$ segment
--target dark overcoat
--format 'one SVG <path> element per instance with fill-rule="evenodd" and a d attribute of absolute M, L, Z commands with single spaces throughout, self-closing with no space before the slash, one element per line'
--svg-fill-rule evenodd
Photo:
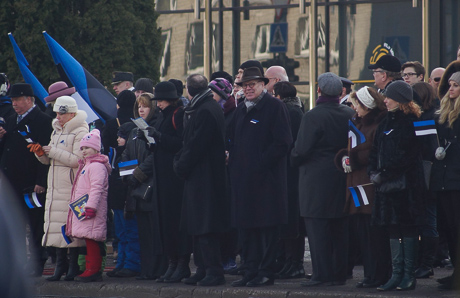
<path fill-rule="evenodd" d="M 245 103 L 238 105 L 234 115 L 230 140 L 229 165 L 232 190 L 232 226 L 239 228 L 271 227 L 287 223 L 287 211 L 288 207 L 287 194 L 287 155 L 292 142 L 292 138 L 289 119 L 286 106 L 279 100 L 266 93 L 257 104 L 248 113 Z"/>
<path fill-rule="evenodd" d="M 423 173 L 422 156 L 422 151 L 420 138 L 416 137 L 413 122 L 419 120 L 414 114 L 405 114 L 400 110 L 394 112 L 389 112 L 378 127 L 375 136 L 369 159 L 368 173 L 376 172 L 381 173 L 382 181 L 386 181 L 397 178 L 404 174 L 407 181 L 407 188 L 403 190 L 391 193 L 383 193 L 376 187 L 374 206 L 372 214 L 372 223 L 381 226 L 398 224 L 405 225 L 415 225 L 425 209 L 426 189 Z"/>
<path fill-rule="evenodd" d="M 336 167 L 343 172 L 342 161 L 342 156 L 349 156 L 350 165 L 352 169 L 352 172 L 347 174 L 345 213 L 352 215 L 353 214 L 371 214 L 374 203 L 374 196 L 375 190 L 373 185 L 366 185 L 371 183 L 367 171 L 369 160 L 369 155 L 373 145 L 373 142 L 376 130 L 379 124 L 385 116 L 387 112 L 386 110 L 371 109 L 362 119 L 355 116 L 352 120 L 356 127 L 365 137 L 366 141 L 352 149 L 349 143 L 348 148 L 344 148 L 339 151 L 335 158 Z M 369 204 L 364 204 L 361 202 L 359 207 L 356 207 L 351 193 L 348 189 L 348 187 L 355 187 L 359 185 L 364 185 L 363 188 L 366 194 Z"/>
<path fill-rule="evenodd" d="M 184 185 L 184 181 L 177 176 L 174 171 L 173 166 L 174 157 L 182 147 L 183 122 L 184 110 L 181 100 L 179 106 L 170 105 L 160 112 L 154 127 L 161 133 L 161 137 L 156 141 L 156 146 L 154 154 L 156 173 L 160 220 L 164 241 L 165 251 L 172 255 L 177 254 L 182 255 L 189 252 L 189 246 L 183 242 L 184 238 L 180 231 L 180 226 Z"/>
<path fill-rule="evenodd" d="M 0 145 L 2 149 L 1 154 L 0 167 L 9 179 L 18 195 L 22 196 L 25 191 L 32 192 L 35 185 L 47 187 L 47 177 L 49 166 L 40 163 L 33 153 L 27 147 L 28 143 L 19 131 L 25 132 L 29 131 L 29 135 L 33 142 L 38 143 L 43 146 L 47 146 L 50 141 L 50 137 L 53 130 L 51 124 L 52 118 L 42 112 L 38 106 L 35 106 L 30 113 L 25 116 L 17 125 L 17 114 L 12 115 L 6 119 L 5 128 L 7 132 L 4 137 Z M 44 205 L 44 196 L 39 195 L 39 199 L 43 199 Z"/>
<path fill-rule="evenodd" d="M 337 102 L 318 103 L 316 107 L 309 111 L 303 116 L 295 146 L 291 153 L 291 164 L 299 167 L 299 188 L 300 212 L 302 217 L 317 218 L 339 218 L 344 216 L 346 177 L 344 172 L 337 169 L 334 163 L 334 157 L 340 149 L 347 146 L 348 126 L 348 121 L 354 114 L 354 110 Z"/>
<path fill-rule="evenodd" d="M 229 207 L 226 196 L 225 146 L 225 123 L 221 106 L 212 98 L 212 91 L 208 90 L 195 96 L 185 110 L 184 121 L 183 148 L 175 158 L 174 167 L 175 173 L 185 180 L 181 225 L 191 235 L 200 235 L 225 231 L 229 225 Z"/>

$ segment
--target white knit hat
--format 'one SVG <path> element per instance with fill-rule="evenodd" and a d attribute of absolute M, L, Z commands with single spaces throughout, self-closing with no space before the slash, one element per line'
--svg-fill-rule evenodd
<path fill-rule="evenodd" d="M 54 105 L 53 110 L 55 112 L 62 114 L 71 113 L 75 113 L 78 111 L 78 107 L 76 102 L 75 99 L 69 96 L 60 96 L 62 97 L 58 97 Z"/>

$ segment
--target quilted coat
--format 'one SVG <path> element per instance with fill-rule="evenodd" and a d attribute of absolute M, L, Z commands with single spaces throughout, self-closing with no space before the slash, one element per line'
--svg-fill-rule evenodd
<path fill-rule="evenodd" d="M 51 149 L 48 156 L 44 155 L 38 158 L 41 163 L 50 165 L 47 181 L 48 185 L 45 208 L 45 212 L 44 235 L 42 241 L 42 246 L 65 247 L 73 247 L 84 246 L 84 242 L 80 241 L 74 241 L 68 246 L 61 232 L 61 227 L 66 223 L 72 187 L 78 166 L 78 161 L 81 157 L 80 146 L 80 141 L 84 135 L 88 132 L 88 126 L 86 122 L 87 115 L 85 111 L 79 110 L 75 116 L 62 126 L 61 126 L 56 118 L 52 121 L 53 130 L 49 145 Z"/>
<path fill-rule="evenodd" d="M 79 221 L 74 213 L 69 208 L 67 220 L 66 234 L 72 238 L 89 239 L 97 241 L 102 241 L 106 240 L 106 234 L 107 228 L 106 224 L 107 216 L 107 203 L 108 179 L 111 169 L 107 156 L 102 154 L 96 154 L 79 161 L 79 167 L 72 191 L 71 203 L 77 200 L 86 194 L 89 196 L 85 206 L 96 210 L 96 217 L 89 219 L 84 219 Z"/>

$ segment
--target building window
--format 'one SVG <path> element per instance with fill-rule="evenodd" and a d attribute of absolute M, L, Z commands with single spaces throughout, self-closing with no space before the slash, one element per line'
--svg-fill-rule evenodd
<path fill-rule="evenodd" d="M 261 25 L 257 25 L 255 34 L 255 38 L 253 42 L 254 56 L 255 59 L 267 59 L 271 58 L 271 55 L 269 50 L 270 48 L 270 24 L 263 24 Z"/>
<path fill-rule="evenodd" d="M 155 0 L 155 10 L 159 11 L 163 11 L 176 10 L 176 8 L 177 0 Z"/>
<path fill-rule="evenodd" d="M 190 24 L 189 30 L 187 34 L 186 53 L 186 72 L 189 74 L 193 72 L 203 72 L 204 60 L 204 29 L 203 22 L 198 22 Z M 212 42 L 212 63 L 215 68 L 219 64 L 218 55 L 218 25 L 213 22 L 212 29 L 212 33 L 213 37 Z"/>
<path fill-rule="evenodd" d="M 163 48 L 161 61 L 160 62 L 160 74 L 161 78 L 165 77 L 167 74 L 170 63 L 170 44 L 172 32 L 172 29 L 168 29 L 163 31 L 161 36 Z"/>

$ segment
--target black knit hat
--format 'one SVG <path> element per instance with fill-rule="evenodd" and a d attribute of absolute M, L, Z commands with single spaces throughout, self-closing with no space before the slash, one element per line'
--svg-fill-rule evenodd
<path fill-rule="evenodd" d="M 168 81 L 164 81 L 166 82 L 162 82 L 158 83 L 155 87 L 154 94 L 154 100 L 174 100 L 180 98 L 177 94 L 176 86 L 172 83 Z"/>
<path fill-rule="evenodd" d="M 173 83 L 175 85 L 177 94 L 179 97 L 183 95 L 184 86 L 182 82 L 182 81 L 175 79 L 170 79 L 169 82 Z"/>
<path fill-rule="evenodd" d="M 413 99 L 413 94 L 412 87 L 407 83 L 403 81 L 399 80 L 398 81 L 394 81 L 390 83 L 387 87 L 385 91 L 385 97 L 389 98 L 397 102 L 402 103 L 408 103 L 412 101 Z"/>
<path fill-rule="evenodd" d="M 124 139 L 128 139 L 129 135 L 129 134 L 134 127 L 135 129 L 136 125 L 132 122 L 127 122 L 123 124 L 118 128 L 117 136 L 118 136 Z"/>
<path fill-rule="evenodd" d="M 250 67 L 255 67 L 259 68 L 259 69 L 262 74 L 264 74 L 264 70 L 260 62 L 256 60 L 247 60 L 241 64 L 239 68 L 244 70 Z"/>
<path fill-rule="evenodd" d="M 139 90 L 144 91 L 149 93 L 153 93 L 153 88 L 154 84 L 152 80 L 148 78 L 141 78 L 137 80 L 135 84 L 134 89 L 133 91 L 137 91 Z"/>
<path fill-rule="evenodd" d="M 128 90 L 123 90 L 125 91 L 120 92 L 117 97 L 117 103 L 120 108 L 123 108 L 132 109 L 136 100 L 136 96 L 135 95 L 132 91 Z"/>

